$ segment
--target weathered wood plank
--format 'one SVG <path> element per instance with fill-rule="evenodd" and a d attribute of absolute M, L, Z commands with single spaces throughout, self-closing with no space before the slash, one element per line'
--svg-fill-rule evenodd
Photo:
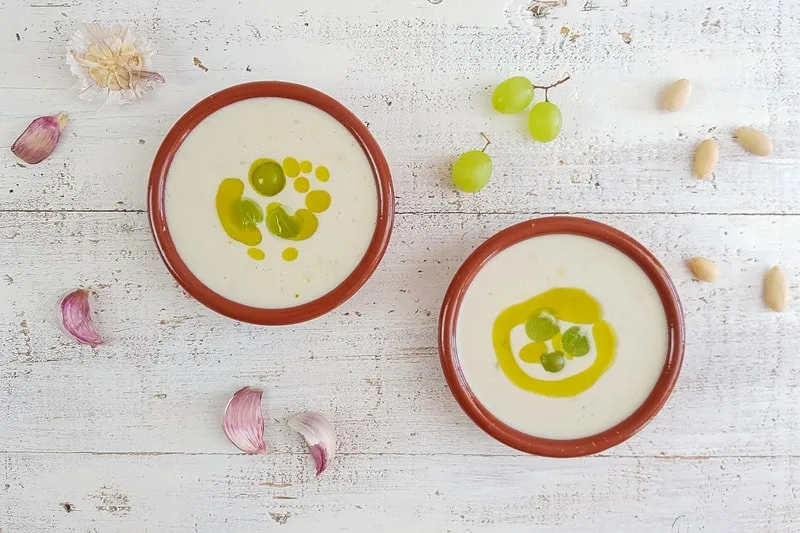
<path fill-rule="evenodd" d="M 21 168 L 10 158 L 0 160 L 0 209 L 145 209 L 146 176 L 160 140 L 175 120 L 197 100 L 230 84 L 261 79 L 285 79 L 313 85 L 339 98 L 370 124 L 392 164 L 401 212 L 629 212 L 800 213 L 796 130 L 800 119 L 800 94 L 794 82 L 800 75 L 800 23 L 779 0 L 726 8 L 728 2 L 673 2 L 662 5 L 634 1 L 624 8 L 615 0 L 587 2 L 598 9 L 582 9 L 578 1 L 530 24 L 510 25 L 505 16 L 506 0 L 475 2 L 465 9 L 462 2 L 378 4 L 354 2 L 334 6 L 317 1 L 265 13 L 254 0 L 241 1 L 237 10 L 222 10 L 211 1 L 198 2 L 195 10 L 181 10 L 153 0 L 139 0 L 135 10 L 140 30 L 158 41 L 160 66 L 170 83 L 141 105 L 98 110 L 67 94 L 71 81 L 61 58 L 75 20 L 91 10 L 121 16 L 111 3 L 65 9 L 29 9 L 27 17 L 2 16 L 0 54 L 10 59 L 0 89 L 0 101 L 15 103 L 0 110 L 0 146 L 8 146 L 32 117 L 66 108 L 73 112 L 73 122 L 56 156 L 37 167 Z M 562 137 L 551 145 L 536 145 L 527 137 L 524 117 L 499 117 L 488 107 L 490 87 L 510 75 L 525 73 L 544 84 L 567 72 L 575 78 L 550 94 L 563 109 L 566 123 Z M 475 198 L 454 192 L 448 182 L 448 165 L 462 152 L 481 145 L 480 131 L 494 140 L 495 180 Z M 707 135 L 720 138 L 723 157 L 714 182 L 698 182 L 689 174 L 693 149 Z M 654 106 L 660 87 L 678 77 L 690 77 L 696 85 L 691 105 L 683 114 L 663 115 Z M 776 154 L 767 160 L 745 155 L 730 136 L 733 129 L 742 124 L 761 126 L 775 138 Z M 198 55 L 210 69 L 206 74 L 191 63 Z M 37 72 L 31 76 L 30 58 L 37 58 Z M 632 41 L 626 45 L 619 33 L 631 33 Z"/>
<path fill-rule="evenodd" d="M 513 452 L 483 436 L 458 409 L 443 382 L 436 349 L 436 323 L 440 302 L 453 273 L 476 244 L 524 216 L 408 215 L 399 217 L 391 248 L 377 274 L 355 298 L 327 317 L 299 326 L 268 329 L 239 324 L 217 316 L 183 294 L 163 267 L 152 243 L 144 213 L 4 213 L 0 215 L 0 337 L 3 384 L 0 395 L 0 450 L 183 452 L 231 452 L 219 428 L 219 416 L 230 393 L 245 384 L 265 386 L 267 416 L 281 420 L 306 407 L 330 413 L 342 434 L 342 451 L 353 453 L 405 452 L 439 453 L 444 431 L 450 449 L 467 454 L 507 454 Z M 619 455 L 793 455 L 800 437 L 800 409 L 795 399 L 800 383 L 800 359 L 794 356 L 800 320 L 794 311 L 779 315 L 767 311 L 761 302 L 762 273 L 774 262 L 782 263 L 796 292 L 800 269 L 800 249 L 791 243 L 800 230 L 800 217 L 727 216 L 619 215 L 597 217 L 635 235 L 661 258 L 674 277 L 686 309 L 688 337 L 685 367 L 676 392 L 664 411 L 641 435 L 609 453 Z M 53 310 L 59 295 L 76 286 L 95 287 L 99 327 L 110 339 L 109 345 L 93 349 L 72 344 L 57 328 Z M 696 253 L 715 258 L 723 268 L 723 278 L 713 286 L 692 282 L 683 261 Z"/>
<path fill-rule="evenodd" d="M 689 531 L 782 533 L 800 521 L 797 487 L 800 465 L 797 458 L 712 458 L 682 459 L 594 458 L 564 461 L 524 457 L 370 455 L 345 455 L 335 459 L 330 471 L 315 480 L 307 456 L 278 454 L 257 457 L 169 455 L 165 456 L 46 454 L 3 454 L 4 470 L 0 475 L 0 526 L 4 531 L 115 532 L 203 533 L 264 531 L 305 532 L 323 527 L 328 531 L 380 531 L 393 532 L 556 531 L 561 532 L 612 531 L 620 533 L 662 532 L 681 533 Z"/>

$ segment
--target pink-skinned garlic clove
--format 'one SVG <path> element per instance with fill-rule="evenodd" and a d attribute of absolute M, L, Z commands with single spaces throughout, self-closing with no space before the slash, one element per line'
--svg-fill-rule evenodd
<path fill-rule="evenodd" d="M 66 334 L 79 343 L 94 346 L 104 345 L 104 341 L 96 330 L 91 317 L 91 313 L 89 305 L 89 291 L 81 289 L 77 289 L 64 296 L 59 303 L 58 310 L 62 328 Z"/>
<path fill-rule="evenodd" d="M 232 444 L 242 451 L 248 454 L 266 454 L 267 450 L 264 440 L 264 421 L 261 406 L 263 391 L 249 387 L 244 387 L 236 392 L 228 402 L 223 417 L 223 430 Z"/>
<path fill-rule="evenodd" d="M 11 150 L 16 156 L 26 163 L 31 164 L 38 164 L 52 154 L 61 138 L 61 134 L 69 119 L 67 114 L 62 112 L 57 115 L 40 117 L 33 120 L 25 130 L 12 145 Z"/>
<path fill-rule="evenodd" d="M 305 412 L 289 418 L 287 425 L 299 433 L 305 440 L 316 466 L 316 476 L 321 475 L 328 467 L 335 454 L 336 437 L 333 425 L 321 414 L 313 412 Z"/>

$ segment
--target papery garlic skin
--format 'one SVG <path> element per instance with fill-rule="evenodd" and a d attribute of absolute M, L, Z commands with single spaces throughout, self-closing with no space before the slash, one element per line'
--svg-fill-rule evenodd
<path fill-rule="evenodd" d="M 10 150 L 21 160 L 29 164 L 37 164 L 51 155 L 60 140 L 61 134 L 69 119 L 67 114 L 63 112 L 53 116 L 45 116 L 34 119 L 12 145 Z"/>
<path fill-rule="evenodd" d="M 223 430 L 232 444 L 247 454 L 267 454 L 266 444 L 263 439 L 264 429 L 264 420 L 261 408 L 261 404 L 263 391 L 249 387 L 244 387 L 236 392 L 228 402 L 223 417 Z"/>
<path fill-rule="evenodd" d="M 104 345 L 104 341 L 98 333 L 95 328 L 91 318 L 91 312 L 89 306 L 89 291 L 78 289 L 68 294 L 61 299 L 58 309 L 62 328 L 66 334 L 79 343 L 94 346 Z"/>
<path fill-rule="evenodd" d="M 124 103 L 136 101 L 152 88 L 154 83 L 165 83 L 164 77 L 150 68 L 150 58 L 155 52 L 151 42 L 137 37 L 125 26 L 117 24 L 106 26 L 95 23 L 83 23 L 73 36 L 67 55 L 67 62 L 72 72 L 78 79 L 81 99 L 90 100 L 113 100 L 119 103 Z"/>
<path fill-rule="evenodd" d="M 321 475 L 327 468 L 335 454 L 336 440 L 335 431 L 332 424 L 321 414 L 313 412 L 304 412 L 290 418 L 287 422 L 288 426 L 302 435 L 316 464 L 316 476 Z"/>

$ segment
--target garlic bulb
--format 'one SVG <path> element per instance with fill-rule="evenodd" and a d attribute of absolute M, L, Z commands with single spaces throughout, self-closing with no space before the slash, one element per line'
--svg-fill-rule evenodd
<path fill-rule="evenodd" d="M 88 100 L 111 100 L 121 103 L 136 101 L 152 88 L 154 82 L 165 83 L 164 78 L 158 73 L 150 69 L 149 60 L 155 52 L 150 41 L 138 38 L 125 26 L 117 24 L 106 26 L 95 23 L 83 23 L 73 36 L 67 56 L 67 62 L 72 72 L 78 79 L 78 86 L 81 91 L 81 98 Z"/>

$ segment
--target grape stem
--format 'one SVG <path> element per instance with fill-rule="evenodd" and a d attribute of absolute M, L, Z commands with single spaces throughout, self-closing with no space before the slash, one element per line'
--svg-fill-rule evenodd
<path fill-rule="evenodd" d="M 486 150 L 492 142 L 491 141 L 485 134 L 481 132 L 480 134 L 484 139 L 487 142 L 481 150 L 483 152 L 487 151 Z"/>
<path fill-rule="evenodd" d="M 534 89 L 541 89 L 545 91 L 545 101 L 549 102 L 548 95 L 548 90 L 554 88 L 566 82 L 571 79 L 571 75 L 566 75 L 566 77 L 548 86 L 543 86 L 533 85 Z"/>

